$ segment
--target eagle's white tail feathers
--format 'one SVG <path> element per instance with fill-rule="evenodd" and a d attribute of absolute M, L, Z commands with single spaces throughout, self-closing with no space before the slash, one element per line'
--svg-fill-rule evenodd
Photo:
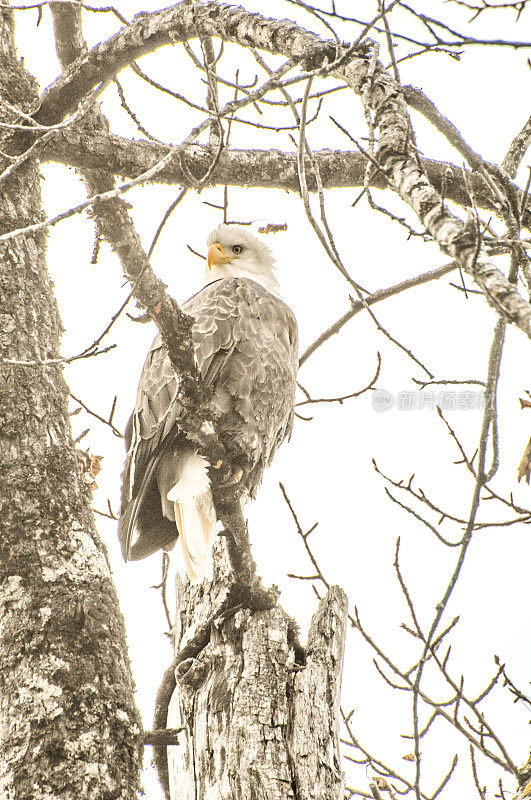
<path fill-rule="evenodd" d="M 185 565 L 191 583 L 196 584 L 212 574 L 212 545 L 216 522 L 210 490 L 210 482 L 207 471 L 208 463 L 204 457 L 191 450 L 183 455 L 179 468 L 179 477 L 167 494 L 167 499 L 173 503 L 175 523 L 180 535 Z"/>
<path fill-rule="evenodd" d="M 212 567 L 212 559 L 211 555 L 214 530 L 215 526 L 211 516 L 195 502 L 191 501 L 186 503 L 175 503 L 175 509 L 176 525 L 180 534 L 185 567 L 191 583 L 197 584 L 207 577 L 211 579 Z"/>

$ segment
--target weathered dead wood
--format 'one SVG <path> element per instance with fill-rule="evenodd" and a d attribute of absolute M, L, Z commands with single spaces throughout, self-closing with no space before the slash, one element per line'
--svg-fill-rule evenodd
<path fill-rule="evenodd" d="M 234 557 L 234 542 L 225 535 L 221 535 L 214 548 L 214 568 L 215 580 L 206 587 L 202 585 L 184 591 L 182 582 L 178 580 L 178 607 L 173 637 L 181 639 L 181 645 L 172 664 L 165 672 L 157 694 L 153 727 L 160 730 L 167 726 L 169 705 L 176 686 L 176 674 L 187 668 L 210 643 L 213 627 L 227 615 L 234 614 L 237 609 L 246 608 L 256 612 L 274 608 L 278 595 L 277 589 L 263 590 L 259 579 L 254 578 L 254 563 L 251 558 L 248 542 L 244 543 L 243 564 L 252 564 L 252 577 L 247 569 L 238 570 L 239 559 Z M 168 790 L 168 759 L 166 747 L 154 746 L 154 760 L 162 785 Z M 180 596 L 186 596 L 190 602 L 179 605 Z M 233 520 L 229 518 L 224 524 L 230 531 Z"/>
<path fill-rule="evenodd" d="M 299 800 L 341 797 L 342 779 L 339 755 L 338 731 L 341 679 L 347 616 L 347 602 L 345 593 L 337 587 L 332 587 L 319 605 L 311 623 L 306 650 L 305 668 L 294 675 L 291 705 L 289 736 L 289 747 L 296 788 L 295 797 Z"/>
<path fill-rule="evenodd" d="M 261 798 L 269 800 L 338 800 L 343 797 L 343 783 L 338 752 L 338 710 L 347 608 L 346 595 L 335 586 L 321 602 L 312 622 L 305 652 L 298 642 L 295 625 L 278 604 L 262 609 L 250 608 L 245 599 L 238 605 L 225 606 L 219 614 L 220 590 L 225 598 L 231 580 L 226 559 L 218 546 L 216 550 L 216 576 L 213 584 L 192 588 L 177 579 L 177 623 L 174 630 L 176 654 L 186 655 L 175 667 L 176 685 L 169 703 L 167 725 L 172 728 L 186 728 L 177 745 L 167 748 L 169 764 L 169 785 L 166 795 L 174 800 Z M 190 655 L 190 642 L 198 643 L 207 628 L 208 634 Z"/>

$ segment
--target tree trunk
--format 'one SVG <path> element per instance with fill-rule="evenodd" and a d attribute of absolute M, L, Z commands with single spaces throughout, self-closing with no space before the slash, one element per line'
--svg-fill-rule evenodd
<path fill-rule="evenodd" d="M 123 628 L 105 550 L 96 533 L 90 511 L 90 491 L 81 480 L 77 457 L 71 437 L 67 405 L 68 393 L 58 360 L 61 327 L 44 258 L 45 238 L 42 233 L 22 235 L 0 246 L 0 620 L 0 797 L 6 800 L 40 800 L 45 798 L 131 800 L 137 796 L 140 753 L 140 721 L 133 702 L 133 691 Z M 2 233 L 42 219 L 37 165 L 28 160 L 7 176 L 0 176 L 0 229 Z M 15 56 L 12 13 L 2 9 L 0 13 L 0 96 L 13 106 L 27 111 L 36 100 L 36 88 Z M 3 121 L 20 123 L 20 117 L 3 107 Z M 7 148 L 0 144 L 3 171 L 11 164 L 3 155 Z"/>
<path fill-rule="evenodd" d="M 177 580 L 178 621 L 175 630 L 176 653 L 192 653 L 174 669 L 177 683 L 170 702 L 167 723 L 169 728 L 183 729 L 178 735 L 179 744 L 167 748 L 171 800 L 218 800 L 222 797 L 226 800 L 340 800 L 344 793 L 338 746 L 338 711 L 347 609 L 346 596 L 340 588 L 332 588 L 320 604 L 311 624 L 306 650 L 298 644 L 295 624 L 277 604 L 262 610 L 248 608 L 251 603 L 227 604 L 226 599 L 233 592 L 227 570 L 223 568 L 211 586 L 192 588 Z"/>

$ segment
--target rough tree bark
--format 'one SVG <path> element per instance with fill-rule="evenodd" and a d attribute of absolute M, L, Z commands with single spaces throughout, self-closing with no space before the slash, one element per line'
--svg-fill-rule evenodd
<path fill-rule="evenodd" d="M 105 552 L 93 525 L 88 488 L 83 485 L 71 436 L 67 406 L 68 394 L 58 358 L 61 327 L 44 260 L 45 236 L 35 232 L 2 244 L 0 262 L 1 353 L 0 364 L 0 731 L 0 795 L 4 800 L 99 799 L 130 800 L 137 796 L 140 750 L 140 721 L 135 707 L 123 626 Z M 3 232 L 42 220 L 38 170 L 31 160 L 0 181 L 0 227 Z M 0 95 L 13 105 L 28 111 L 36 101 L 36 88 L 17 59 L 13 42 L 13 20 L 10 11 L 0 10 Z M 3 109 L 4 122 L 13 122 L 17 117 Z M 10 163 L 2 157 L 2 170 Z"/>
<path fill-rule="evenodd" d="M 176 685 L 169 704 L 167 727 L 180 730 L 177 745 L 168 747 L 170 797 L 174 800 L 207 800 L 252 798 L 258 800 L 340 800 L 344 793 L 338 746 L 339 699 L 347 614 L 347 598 L 342 590 L 334 586 L 321 602 L 311 624 L 306 649 L 299 646 L 295 622 L 276 603 L 270 608 L 249 607 L 253 603 L 235 603 L 235 589 L 226 558 L 218 556 L 215 579 L 211 585 L 192 588 L 177 578 L 177 623 L 174 628 L 176 660 L 175 671 Z"/>
<path fill-rule="evenodd" d="M 90 133 L 90 147 L 87 147 L 87 134 L 70 129 L 63 132 L 43 147 L 40 160 L 62 163 L 83 170 L 102 169 L 126 179 L 131 179 L 152 169 L 167 153 L 167 147 L 150 141 L 137 141 L 98 131 Z M 223 151 L 205 186 L 226 185 L 245 187 L 274 187 L 299 192 L 300 188 L 297 164 L 297 154 L 275 150 L 237 149 L 231 148 Z M 471 187 L 477 207 L 498 212 L 499 206 L 490 189 L 478 174 L 447 162 L 419 158 L 421 165 L 436 190 L 459 205 L 466 206 L 470 203 L 470 195 L 467 185 Z M 370 187 L 384 189 L 389 185 L 383 172 L 375 170 L 367 176 L 367 157 L 360 152 L 327 150 L 313 152 L 323 189 L 363 187 L 367 180 Z M 191 144 L 184 150 L 186 170 L 180 159 L 174 159 L 154 175 L 150 182 L 193 188 L 208 171 L 212 163 L 212 150 L 208 145 Z M 309 158 L 306 167 L 308 191 L 317 192 L 317 183 Z M 522 209 L 522 226 L 531 229 L 531 211 Z M 518 202 L 523 204 L 524 194 L 515 184 L 511 184 L 511 191 Z"/>
<path fill-rule="evenodd" d="M 0 721 L 3 732 L 0 772 L 1 798 L 128 798 L 136 795 L 140 729 L 134 706 L 122 628 L 104 552 L 95 534 L 69 433 L 65 388 L 58 363 L 41 363 L 57 357 L 60 326 L 45 270 L 43 233 L 23 233 L 0 243 L 1 342 L 0 481 L 2 490 L 0 556 L 2 572 L 0 654 Z M 177 658 L 164 691 L 172 697 L 169 719 L 166 705 L 158 709 L 157 730 L 161 721 L 182 730 L 169 752 L 174 798 L 336 798 L 343 792 L 337 752 L 337 710 L 346 608 L 343 593 L 334 589 L 324 600 L 313 622 L 306 654 L 297 643 L 295 626 L 268 594 L 223 563 L 214 586 L 179 590 L 179 623 L 175 630 Z M 369 179 L 373 185 L 390 186 L 413 208 L 439 245 L 470 272 L 499 311 L 531 336 L 531 309 L 479 249 L 475 229 L 448 213 L 439 192 L 465 205 L 470 201 L 460 169 L 417 158 L 411 146 L 406 92 L 393 81 L 367 47 L 341 52 L 290 22 L 272 20 L 218 3 L 180 3 L 164 11 L 141 15 L 109 41 L 86 52 L 77 7 L 56 5 L 57 39 L 65 72 L 37 102 L 36 91 L 14 56 L 11 15 L 0 11 L 0 94 L 11 103 L 34 113 L 40 123 L 58 123 L 89 91 L 141 55 L 201 33 L 300 60 L 304 69 L 331 73 L 360 95 L 380 134 L 377 156 L 381 167 Z M 85 115 L 84 124 L 49 139 L 40 156 L 72 164 L 85 171 L 90 195 L 111 189 L 115 175 L 134 177 L 153 169 L 152 180 L 185 183 L 188 179 L 168 148 L 110 137 L 96 115 Z M 189 357 L 189 328 L 152 272 L 138 236 L 121 200 L 94 204 L 100 231 L 115 249 L 139 299 L 159 324 L 172 355 Z M 230 151 L 221 154 L 209 182 L 300 188 L 296 157 L 292 154 Z M 41 220 L 36 166 L 30 160 L 0 182 L 0 235 Z M 322 153 L 317 156 L 324 186 L 364 185 L 366 159 L 358 154 Z M 516 209 L 523 195 L 494 167 L 472 177 L 476 204 L 500 208 L 491 184 L 499 183 Z M 188 176 L 203 177 L 213 162 L 208 147 L 187 145 Z M 13 137 L 0 146 L 2 152 L 21 153 L 36 139 L 35 132 Z M 235 516 L 233 505 L 217 497 L 218 515 Z M 316 178 L 307 162 L 308 187 L 315 190 Z M 217 444 L 203 437 L 202 446 Z"/>

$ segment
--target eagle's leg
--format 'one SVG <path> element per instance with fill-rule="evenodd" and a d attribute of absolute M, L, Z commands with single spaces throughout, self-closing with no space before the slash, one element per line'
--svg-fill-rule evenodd
<path fill-rule="evenodd" d="M 218 488 L 224 489 L 233 486 L 238 485 L 242 479 L 245 473 L 243 468 L 239 467 L 232 471 L 227 480 L 222 483 L 218 484 Z"/>
<path fill-rule="evenodd" d="M 228 477 L 222 482 L 217 484 L 220 489 L 231 487 L 239 484 L 244 476 L 246 471 L 243 467 L 232 464 L 231 467 L 231 471 Z M 213 469 L 219 470 L 225 462 L 221 461 L 213 465 Z"/>
<path fill-rule="evenodd" d="M 230 479 L 226 482 L 225 486 L 236 485 L 239 483 L 243 476 L 244 472 L 242 468 L 237 468 L 233 473 Z"/>

